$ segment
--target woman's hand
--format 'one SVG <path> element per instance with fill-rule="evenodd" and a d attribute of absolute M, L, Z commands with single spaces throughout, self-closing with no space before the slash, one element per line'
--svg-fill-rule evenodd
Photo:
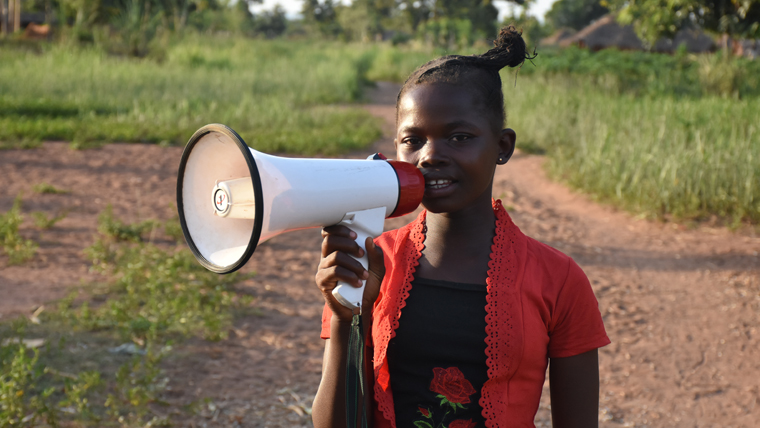
<path fill-rule="evenodd" d="M 315 279 L 327 303 L 334 315 L 342 321 L 351 322 L 353 315 L 351 309 L 347 308 L 338 302 L 331 293 L 338 284 L 338 280 L 347 283 L 351 286 L 360 287 L 362 280 L 366 280 L 366 286 L 364 291 L 362 305 L 363 311 L 371 310 L 378 296 L 385 270 L 382 250 L 374 244 L 372 238 L 367 238 L 365 245 L 367 250 L 369 270 L 365 270 L 358 261 L 350 256 L 361 257 L 365 254 L 355 240 L 357 234 L 345 226 L 337 225 L 323 228 L 322 233 L 323 239 L 320 264 Z"/>

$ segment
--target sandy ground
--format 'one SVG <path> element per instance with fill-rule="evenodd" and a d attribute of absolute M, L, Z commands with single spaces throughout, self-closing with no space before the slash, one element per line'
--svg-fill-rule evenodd
<path fill-rule="evenodd" d="M 760 427 L 760 238 L 750 229 L 737 232 L 703 226 L 692 230 L 678 225 L 644 221 L 602 205 L 547 179 L 541 167 L 543 157 L 519 154 L 497 172 L 494 191 L 524 232 L 569 254 L 582 266 L 593 284 L 612 344 L 600 350 L 601 395 L 600 426 L 605 427 Z M 308 411 L 320 378 L 323 345 L 318 337 L 322 302 L 313 280 L 319 256 L 320 235 L 317 229 L 284 234 L 259 247 L 244 271 L 258 274 L 240 285 L 254 296 L 261 313 L 238 319 L 229 340 L 214 343 L 193 339 L 179 346 L 164 368 L 171 379 L 165 400 L 178 405 L 199 403 L 195 415 L 179 417 L 177 426 L 311 427 Z M 69 209 L 69 215 L 50 230 L 39 231 L 27 220 L 21 234 L 41 244 L 36 259 L 22 266 L 8 266 L 6 256 L 0 256 L 0 321 L 31 312 L 39 306 L 63 297 L 72 287 L 91 279 L 82 250 L 93 241 L 98 214 L 110 203 L 116 216 L 126 221 L 172 217 L 177 167 L 182 149 L 135 144 L 111 144 L 100 149 L 71 151 L 65 143 L 47 142 L 40 149 L 0 151 L 0 212 L 8 211 L 16 194 L 24 196 L 24 212 L 41 211 L 52 214 Z M 393 133 L 395 87 L 383 84 L 369 94 L 374 103 L 364 107 L 385 121 L 385 135 Z M 33 194 L 33 185 L 43 182 L 72 191 L 68 195 Z M 550 426 L 548 388 L 536 418 L 537 426 Z M 359 158 L 377 150 L 393 156 L 391 139 L 386 136 Z M 387 221 L 386 228 L 399 227 L 410 218 Z"/>

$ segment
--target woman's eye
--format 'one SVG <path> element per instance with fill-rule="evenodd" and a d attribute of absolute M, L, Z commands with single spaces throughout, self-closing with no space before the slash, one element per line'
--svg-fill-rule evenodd
<path fill-rule="evenodd" d="M 411 137 L 410 138 L 406 138 L 402 140 L 402 143 L 408 145 L 415 145 L 420 144 L 421 140 L 419 138 Z"/>
<path fill-rule="evenodd" d="M 469 140 L 471 137 L 469 135 L 461 134 L 456 134 L 451 137 L 451 141 L 458 142 L 463 142 Z"/>

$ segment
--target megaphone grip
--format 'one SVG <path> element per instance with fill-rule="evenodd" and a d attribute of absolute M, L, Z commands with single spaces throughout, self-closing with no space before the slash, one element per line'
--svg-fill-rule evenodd
<path fill-rule="evenodd" d="M 349 213 L 344 218 L 339 224 L 350 228 L 357 234 L 356 241 L 359 246 L 364 250 L 364 256 L 360 257 L 354 257 L 362 266 L 366 271 L 368 268 L 368 258 L 365 245 L 366 238 L 370 237 L 374 238 L 382 233 L 385 216 L 385 207 L 380 207 L 371 209 Z M 366 284 L 366 280 L 362 280 L 362 287 L 355 287 L 347 283 L 339 281 L 338 285 L 333 289 L 332 293 L 336 300 L 344 306 L 350 309 L 361 309 L 361 304 Z"/>

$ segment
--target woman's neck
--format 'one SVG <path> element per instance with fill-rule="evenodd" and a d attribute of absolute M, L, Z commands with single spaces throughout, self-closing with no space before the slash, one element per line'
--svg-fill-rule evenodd
<path fill-rule="evenodd" d="M 427 213 L 426 218 L 427 237 L 432 238 L 443 243 L 460 243 L 457 241 L 477 241 L 479 237 L 485 237 L 492 238 L 494 229 L 495 215 L 490 200 L 488 205 L 480 204 L 476 207 L 468 207 L 467 209 L 454 213 Z M 463 242 L 459 244 L 467 244 Z"/>
<path fill-rule="evenodd" d="M 495 215 L 489 199 L 488 204 L 477 204 L 466 209 L 455 213 L 443 213 L 437 214 L 428 212 L 426 216 L 426 233 L 425 246 L 417 273 L 422 278 L 451 280 L 456 282 L 477 283 L 485 283 L 495 229 Z"/>

